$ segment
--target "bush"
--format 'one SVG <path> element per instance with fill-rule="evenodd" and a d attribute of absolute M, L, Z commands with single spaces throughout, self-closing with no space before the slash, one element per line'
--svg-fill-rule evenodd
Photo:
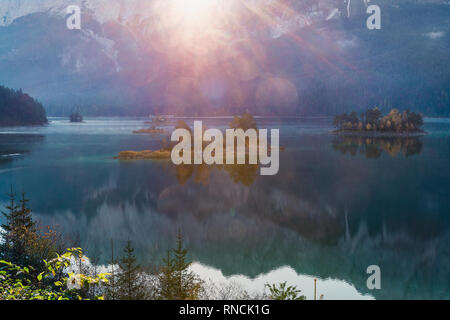
<path fill-rule="evenodd" d="M 90 297 L 86 294 L 92 284 L 107 283 L 107 274 L 98 274 L 93 277 L 82 274 L 66 273 L 75 257 L 81 258 L 83 256 L 81 248 L 68 249 L 63 255 L 59 255 L 48 262 L 44 259 L 45 271 L 34 277 L 29 267 L 20 266 L 0 259 L 0 300 L 82 300 Z M 95 296 L 94 299 L 103 299 L 103 296 Z"/>
<path fill-rule="evenodd" d="M 269 298 L 272 300 L 306 300 L 306 297 L 304 295 L 300 295 L 301 290 L 299 290 L 294 286 L 290 286 L 286 287 L 286 282 L 277 285 L 275 284 L 272 285 L 268 284 L 264 285 L 269 289 Z"/>

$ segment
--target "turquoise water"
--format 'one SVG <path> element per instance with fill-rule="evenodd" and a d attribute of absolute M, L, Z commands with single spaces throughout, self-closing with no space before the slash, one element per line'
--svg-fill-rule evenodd
<path fill-rule="evenodd" d="M 19 191 L 26 190 L 36 217 L 44 223 L 56 225 L 73 239 L 79 239 L 89 256 L 99 258 L 102 263 L 108 262 L 111 239 L 119 248 L 128 239 L 132 240 L 142 263 L 150 265 L 159 263 L 167 248 L 173 245 L 178 227 L 183 230 L 192 259 L 212 274 L 218 272 L 225 277 L 244 277 L 248 280 L 259 279 L 264 275 L 290 272 L 299 277 L 316 277 L 323 282 L 324 295 L 333 297 L 352 298 L 345 292 L 325 284 L 331 280 L 354 287 L 359 295 L 369 295 L 378 299 L 450 298 L 450 169 L 450 119 L 427 119 L 425 129 L 429 135 L 412 139 L 342 139 L 331 135 L 330 119 L 258 119 L 259 127 L 280 128 L 280 144 L 287 148 L 280 155 L 280 170 L 277 176 L 259 176 L 259 170 L 249 167 L 232 168 L 228 170 L 210 167 L 192 167 L 176 168 L 167 161 L 121 162 L 112 158 L 121 150 L 159 149 L 163 135 L 134 135 L 133 130 L 148 127 L 142 119 L 87 119 L 83 124 L 71 124 L 67 120 L 54 118 L 47 127 L 0 128 L 0 202 L 6 202 L 6 194 L 11 184 Z M 380 265 L 382 290 L 367 290 L 367 266 Z M 202 119 L 210 127 L 226 128 L 230 119 Z"/>

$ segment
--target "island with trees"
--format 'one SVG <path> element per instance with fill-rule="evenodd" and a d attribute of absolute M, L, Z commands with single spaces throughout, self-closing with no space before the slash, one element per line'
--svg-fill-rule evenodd
<path fill-rule="evenodd" d="M 162 139 L 161 144 L 162 145 L 161 149 L 152 151 L 153 150 L 134 151 L 130 150 L 122 151 L 114 158 L 120 160 L 144 160 L 167 159 L 171 159 L 171 152 L 173 148 L 178 142 L 168 141 L 169 137 Z M 246 112 L 240 116 L 235 116 L 229 125 L 229 129 L 242 129 L 245 131 L 249 129 L 254 129 L 258 131 L 256 121 L 250 113 Z M 194 154 L 194 138 L 192 135 L 192 129 L 185 121 L 180 119 L 175 125 L 173 129 L 185 129 L 191 133 L 191 137 L 192 157 Z M 148 129 L 144 129 L 133 131 L 133 133 L 138 134 L 146 133 L 149 134 L 166 134 L 167 132 L 163 129 L 153 126 Z M 246 155 L 248 158 L 249 146 L 250 142 L 247 138 L 245 142 L 246 146 Z M 202 133 L 202 138 L 204 133 L 208 128 L 203 124 Z M 203 140 L 203 144 L 202 148 L 206 147 L 209 144 Z M 279 146 L 280 151 L 284 151 L 285 147 Z M 223 144 L 224 150 L 223 154 L 226 154 L 225 149 L 226 143 Z M 223 140 L 227 140 L 225 136 Z M 236 151 L 237 146 L 235 146 Z"/>
<path fill-rule="evenodd" d="M 73 112 L 70 116 L 70 122 L 73 123 L 79 123 L 83 122 L 83 117 L 79 111 L 75 111 L 77 112 Z"/>
<path fill-rule="evenodd" d="M 333 124 L 337 129 L 333 133 L 368 134 L 391 135 L 409 135 L 426 134 L 421 128 L 423 125 L 423 118 L 421 114 L 407 110 L 401 112 L 397 109 L 393 109 L 385 116 L 378 108 L 374 108 L 360 114 L 360 116 L 355 112 L 341 114 L 334 117 Z"/>
<path fill-rule="evenodd" d="M 23 93 L 21 89 L 17 90 L 10 89 L 0 85 L 0 126 L 15 126 L 38 125 L 43 125 L 48 123 L 45 110 L 42 104 L 27 94 Z"/>

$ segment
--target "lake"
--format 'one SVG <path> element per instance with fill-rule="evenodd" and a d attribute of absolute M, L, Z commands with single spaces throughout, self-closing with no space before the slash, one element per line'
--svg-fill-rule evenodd
<path fill-rule="evenodd" d="M 132 240 L 141 264 L 158 265 L 168 249 L 174 245 L 178 229 L 182 230 L 194 269 L 204 278 L 220 283 L 235 282 L 252 291 L 262 290 L 264 284 L 285 281 L 297 285 L 308 298 L 312 298 L 314 278 L 318 279 L 318 295 L 323 294 L 325 299 L 450 299 L 450 119 L 426 119 L 424 129 L 430 134 L 414 138 L 375 138 L 337 137 L 329 133 L 332 129 L 330 118 L 258 118 L 259 128 L 280 128 L 280 144 L 286 148 L 280 155 L 280 172 L 274 176 L 260 176 L 256 166 L 209 167 L 204 165 L 176 167 L 166 160 L 142 161 L 120 161 L 113 159 L 120 151 L 129 150 L 159 149 L 164 135 L 131 134 L 133 130 L 149 127 L 139 118 L 88 118 L 82 124 L 71 124 L 67 119 L 51 118 L 51 123 L 44 127 L 0 128 L 0 203 L 5 205 L 10 184 L 18 191 L 26 191 L 35 215 L 42 223 L 56 226 L 72 239 L 78 241 L 90 257 L 105 265 L 110 258 L 111 242 L 120 249 L 128 239 Z M 368 290 L 366 268 L 377 264 L 381 270 L 381 290 Z M 227 128 L 230 118 L 195 118 L 210 127 Z M 184 119 L 191 126 L 195 119 Z"/>

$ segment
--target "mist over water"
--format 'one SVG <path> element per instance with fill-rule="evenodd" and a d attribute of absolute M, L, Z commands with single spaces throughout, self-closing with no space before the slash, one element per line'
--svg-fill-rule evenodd
<path fill-rule="evenodd" d="M 18 191 L 26 191 L 36 218 L 47 224 L 56 225 L 73 239 L 79 239 L 88 256 L 99 257 L 101 263 L 108 263 L 111 239 L 120 248 L 128 239 L 132 240 L 142 264 L 151 265 L 160 263 L 168 248 L 173 246 L 178 228 L 182 228 L 195 269 L 206 277 L 229 280 L 238 279 L 242 283 L 257 290 L 263 281 L 285 279 L 297 284 L 303 292 L 311 292 L 313 277 L 319 277 L 320 293 L 329 298 L 339 296 L 333 288 L 340 288 L 341 298 L 372 297 L 379 299 L 449 298 L 450 258 L 450 203 L 449 136 L 450 122 L 446 119 L 426 119 L 425 128 L 429 135 L 410 139 L 341 139 L 331 134 L 330 118 L 291 119 L 258 118 L 259 127 L 280 128 L 280 145 L 286 148 L 280 155 L 280 170 L 277 176 L 261 176 L 250 165 L 225 168 L 203 166 L 175 167 L 168 161 L 119 161 L 112 158 L 122 150 L 159 149 L 164 135 L 133 135 L 132 131 L 146 126 L 141 118 L 88 118 L 83 124 L 70 124 L 67 119 L 54 118 L 47 127 L 5 128 L 0 129 L 0 202 L 5 203 L 10 184 Z M 382 270 L 382 290 L 369 291 L 366 286 L 367 266 L 377 264 Z M 202 121 L 209 127 L 226 128 L 230 118 L 206 118 Z M 191 126 L 194 120 L 190 118 L 185 121 Z"/>

